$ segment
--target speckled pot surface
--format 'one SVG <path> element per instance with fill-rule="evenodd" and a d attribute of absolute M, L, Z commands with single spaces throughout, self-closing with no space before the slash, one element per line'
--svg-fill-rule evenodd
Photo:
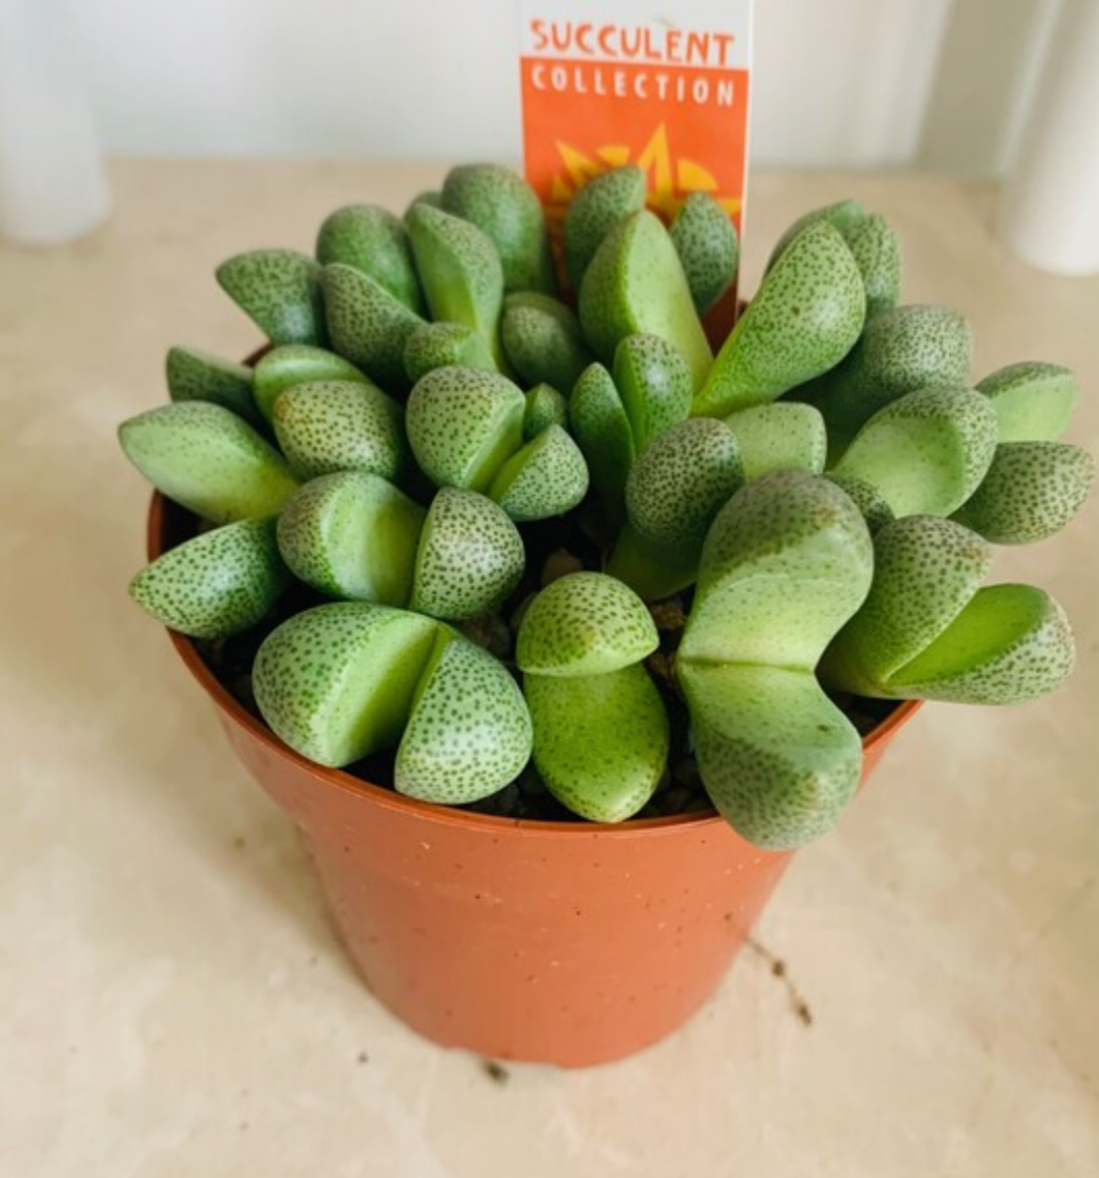
<path fill-rule="evenodd" d="M 290 750 L 233 699 L 206 666 L 189 640 L 173 633 L 170 639 L 188 668 L 213 700 L 225 731 L 240 760 L 299 828 L 312 856 L 347 950 L 374 994 L 404 1022 L 439 1045 L 463 1047 L 490 1058 L 586 1066 L 626 1056 L 672 1033 L 695 1013 L 717 987 L 792 857 L 758 851 L 712 813 L 633 821 L 617 826 L 512 820 L 431 806 L 309 762 Z M 864 783 L 894 736 L 920 706 L 906 702 L 864 740 Z M 156 495 L 149 516 L 150 557 L 170 546 L 170 512 Z"/>

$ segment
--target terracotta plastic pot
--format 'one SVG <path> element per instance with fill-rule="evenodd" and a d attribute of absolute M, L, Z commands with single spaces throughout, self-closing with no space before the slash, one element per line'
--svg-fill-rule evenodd
<path fill-rule="evenodd" d="M 217 706 L 221 723 L 240 760 L 298 827 L 314 861 L 347 950 L 375 995 L 404 1022 L 433 1041 L 499 1059 L 548 1062 L 572 1068 L 627 1056 L 675 1031 L 701 1007 L 719 984 L 792 857 L 760 851 L 741 839 L 713 812 L 611 825 L 510 820 L 428 805 L 307 761 L 279 741 L 224 690 L 187 639 L 172 632 L 170 639 L 188 668 Z M 179 540 L 183 514 L 155 495 L 149 519 L 148 551 L 152 558 Z M 864 780 L 919 704 L 906 702 L 864 741 Z"/>

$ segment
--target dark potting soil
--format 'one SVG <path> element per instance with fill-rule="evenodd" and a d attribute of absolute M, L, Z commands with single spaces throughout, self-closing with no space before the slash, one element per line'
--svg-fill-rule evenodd
<path fill-rule="evenodd" d="M 600 569 L 612 538 L 600 516 L 587 503 L 570 517 L 523 525 L 523 537 L 527 552 L 527 572 L 515 593 L 498 613 L 454 626 L 498 657 L 520 678 L 513 660 L 515 636 L 528 603 L 541 588 L 569 572 Z M 708 811 L 713 807 L 704 791 L 690 744 L 687 710 L 675 680 L 674 657 L 691 606 L 692 589 L 650 607 L 662 643 L 645 663 L 665 703 L 670 720 L 671 746 L 668 765 L 652 799 L 636 817 L 649 818 Z M 217 641 L 196 640 L 194 645 L 209 668 L 235 699 L 262 723 L 252 690 L 251 669 L 258 648 L 268 634 L 291 615 L 331 600 L 296 581 L 266 619 L 245 633 Z M 508 818 L 583 823 L 551 795 L 531 762 L 519 777 L 490 798 L 456 808 Z M 835 695 L 834 700 L 864 737 L 899 705 L 894 701 Z M 345 768 L 345 772 L 380 787 L 393 789 L 394 752 L 374 754 Z"/>

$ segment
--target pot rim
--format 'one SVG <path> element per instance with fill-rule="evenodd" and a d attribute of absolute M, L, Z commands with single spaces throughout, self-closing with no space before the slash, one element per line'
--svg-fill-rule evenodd
<path fill-rule="evenodd" d="M 570 831 L 569 836 L 596 835 L 604 837 L 653 836 L 678 831 L 687 826 L 705 830 L 727 825 L 716 809 L 648 819 L 630 819 L 622 823 L 568 822 L 503 817 L 462 810 L 410 798 L 348 773 L 312 762 L 288 746 L 229 693 L 203 660 L 191 638 L 165 627 L 169 639 L 179 657 L 217 707 L 273 755 L 287 760 L 325 785 L 370 798 L 376 805 L 449 826 L 518 831 L 528 834 L 557 835 Z M 863 754 L 889 737 L 912 718 L 922 705 L 922 700 L 904 700 L 878 725 L 862 738 Z M 150 562 L 164 551 L 162 543 L 166 499 L 154 490 L 147 519 L 146 550 Z"/>

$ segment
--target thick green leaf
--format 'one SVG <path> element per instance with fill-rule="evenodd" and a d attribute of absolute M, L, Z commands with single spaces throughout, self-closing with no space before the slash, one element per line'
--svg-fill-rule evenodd
<path fill-rule="evenodd" d="M 931 388 L 910 393 L 883 409 L 864 426 L 833 470 L 836 474 L 858 478 L 878 488 L 897 517 L 919 514 L 949 515 L 969 499 L 985 477 L 996 451 L 997 419 L 986 397 L 971 390 L 958 388 Z"/>
<path fill-rule="evenodd" d="M 219 266 L 216 273 L 217 281 L 234 302 L 246 312 L 274 344 L 304 344 L 323 345 L 326 339 L 324 297 L 321 281 L 322 268 L 313 258 L 289 249 L 262 249 L 234 256 Z"/>
<path fill-rule="evenodd" d="M 724 422 L 735 438 L 740 454 L 746 482 L 773 471 L 788 469 L 799 469 L 819 474 L 823 471 L 827 454 L 827 436 L 823 418 L 815 408 L 807 404 L 794 402 L 776 402 L 744 409 L 725 418 Z"/>
<path fill-rule="evenodd" d="M 533 723 L 533 753 L 535 765 L 551 793 L 570 810 L 592 821 L 612 823 L 627 819 L 644 807 L 656 789 L 665 768 L 669 747 L 669 723 L 662 699 L 643 665 L 637 664 L 604 674 L 569 678 L 525 675 L 524 688 Z"/>
<path fill-rule="evenodd" d="M 375 205 L 357 204 L 338 209 L 326 218 L 319 231 L 316 246 L 317 259 L 324 265 L 336 263 L 348 265 L 366 274 L 396 298 L 418 314 L 424 314 L 424 301 L 403 221 L 387 209 Z"/>
<path fill-rule="evenodd" d="M 269 726 L 286 744 L 312 761 L 334 767 L 343 767 L 371 753 L 397 744 L 408 718 L 415 690 L 436 642 L 438 623 L 415 614 L 360 602 L 323 605 L 295 615 L 275 629 L 262 643 L 253 666 L 253 685 L 258 708 Z"/>
<path fill-rule="evenodd" d="M 443 627 L 420 680 L 395 763 L 395 788 L 404 795 L 436 803 L 465 804 L 491 795 L 517 777 L 530 758 L 532 740 L 531 721 L 521 690 L 507 669 L 487 651 Z"/>
<path fill-rule="evenodd" d="M 1002 368 L 980 381 L 976 387 L 992 401 L 998 417 L 1000 442 L 1054 441 L 1067 429 L 1078 397 L 1078 385 L 1071 371 L 1061 366 L 1040 362 L 1021 362 Z"/>
<path fill-rule="evenodd" d="M 688 702 L 699 771 L 711 800 L 733 828 L 756 847 L 788 851 L 807 844 L 833 827 L 857 788 L 861 767 L 861 741 L 855 728 L 823 692 L 811 671 L 774 666 L 725 666 L 690 663 L 680 665 L 679 680 Z"/>
<path fill-rule="evenodd" d="M 627 586 L 613 577 L 596 572 L 577 572 L 558 578 L 536 596 L 524 614 L 517 637 L 516 662 L 520 669 L 532 675 L 563 677 L 602 675 L 641 661 L 656 649 L 660 640 L 647 607 Z"/>
<path fill-rule="evenodd" d="M 346 360 L 332 352 L 308 345 L 288 345 L 274 348 L 259 359 L 254 370 L 255 402 L 266 422 L 272 421 L 276 401 L 282 392 L 296 385 L 318 381 L 367 382 L 367 377 Z"/>
<path fill-rule="evenodd" d="M 504 509 L 513 520 L 524 522 L 545 519 L 564 514 L 578 505 L 587 493 L 589 482 L 588 470 L 582 453 L 573 439 L 560 425 L 552 424 L 505 461 L 494 477 L 488 492 L 489 496 Z"/>

